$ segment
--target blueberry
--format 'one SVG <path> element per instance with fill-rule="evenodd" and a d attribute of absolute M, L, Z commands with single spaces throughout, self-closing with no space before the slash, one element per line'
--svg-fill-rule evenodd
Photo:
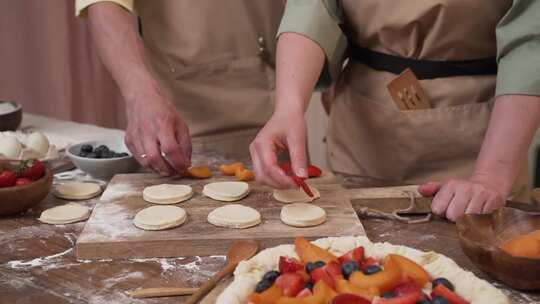
<path fill-rule="evenodd" d="M 86 157 L 89 158 L 98 158 L 96 153 L 95 152 L 91 152 L 87 154 Z"/>
<path fill-rule="evenodd" d="M 110 151 L 103 151 L 102 154 L 102 158 L 114 158 L 115 154 L 114 152 Z"/>
<path fill-rule="evenodd" d="M 273 285 L 273 282 L 268 281 L 263 279 L 256 285 L 255 292 L 257 293 L 261 293 L 269 288 Z"/>
<path fill-rule="evenodd" d="M 280 275 L 280 272 L 278 271 L 269 271 L 263 276 L 262 280 L 266 280 L 273 283 Z"/>
<path fill-rule="evenodd" d="M 103 151 L 101 152 L 106 152 L 110 151 L 109 147 L 105 145 L 101 145 L 97 147 L 96 150 Z"/>
<path fill-rule="evenodd" d="M 341 271 L 345 279 L 349 279 L 350 275 L 354 272 L 359 270 L 359 266 L 357 262 L 355 261 L 351 261 L 344 263 L 341 267 Z"/>
<path fill-rule="evenodd" d="M 368 265 L 363 271 L 363 273 L 367 275 L 371 275 L 379 272 L 382 271 L 381 267 L 377 265 Z"/>
<path fill-rule="evenodd" d="M 422 299 L 417 301 L 415 304 L 432 304 L 432 302 L 428 299 L 424 298 Z"/>
<path fill-rule="evenodd" d="M 313 288 L 314 286 L 312 282 L 308 282 L 304 285 L 304 289 L 306 288 L 312 291 L 313 291 Z"/>
<path fill-rule="evenodd" d="M 384 298 L 392 298 L 396 297 L 396 293 L 392 291 L 387 291 L 383 293 L 382 296 Z"/>
<path fill-rule="evenodd" d="M 312 262 L 308 262 L 305 266 L 305 270 L 308 274 L 312 272 L 312 271 L 316 269 L 315 264 Z"/>
<path fill-rule="evenodd" d="M 117 157 L 124 157 L 129 156 L 129 154 L 125 152 L 120 153 L 116 154 L 119 156 Z"/>
<path fill-rule="evenodd" d="M 440 296 L 436 295 L 438 296 L 433 297 L 431 301 L 431 304 L 449 304 L 448 300 L 441 296 Z"/>
<path fill-rule="evenodd" d="M 87 145 L 82 145 L 80 149 L 81 152 L 84 152 L 89 153 L 93 151 L 93 147 L 91 145 L 85 144 Z"/>
<path fill-rule="evenodd" d="M 446 279 L 444 278 L 437 278 L 432 281 L 432 288 L 434 288 L 438 285 L 441 284 L 443 285 L 452 291 L 456 290 L 455 289 L 452 283 Z"/>
<path fill-rule="evenodd" d="M 83 157 L 87 157 L 88 153 L 86 152 L 80 151 L 82 152 L 79 152 L 78 156 Z"/>
<path fill-rule="evenodd" d="M 318 268 L 324 267 L 326 264 L 324 261 L 318 261 L 316 262 L 315 263 L 315 267 Z"/>

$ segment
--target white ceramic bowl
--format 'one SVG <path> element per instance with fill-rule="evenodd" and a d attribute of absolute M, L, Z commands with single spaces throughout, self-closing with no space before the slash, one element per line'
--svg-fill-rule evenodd
<path fill-rule="evenodd" d="M 99 140 L 82 142 L 77 144 L 71 145 L 66 149 L 66 153 L 76 167 L 89 174 L 95 177 L 102 178 L 110 178 L 116 174 L 129 173 L 136 171 L 140 166 L 124 144 L 122 139 L 120 138 L 117 140 Z M 97 159 L 78 156 L 80 150 L 83 145 L 90 145 L 95 148 L 101 145 L 107 145 L 112 150 L 118 153 L 127 152 L 129 156 L 114 158 L 103 158 Z"/>

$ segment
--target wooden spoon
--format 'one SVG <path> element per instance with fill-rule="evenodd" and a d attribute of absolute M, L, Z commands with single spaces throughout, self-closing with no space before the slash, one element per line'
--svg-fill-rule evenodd
<path fill-rule="evenodd" d="M 227 263 L 225 267 L 211 278 L 192 295 L 185 303 L 188 304 L 194 304 L 196 303 L 213 289 L 221 279 L 230 274 L 234 271 L 238 264 L 242 261 L 250 258 L 255 255 L 258 250 L 258 243 L 254 241 L 241 241 L 234 243 L 227 253 L 227 257 L 226 259 Z"/>

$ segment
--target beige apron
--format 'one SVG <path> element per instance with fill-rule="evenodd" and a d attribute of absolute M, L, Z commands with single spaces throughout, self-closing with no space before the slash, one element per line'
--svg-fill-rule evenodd
<path fill-rule="evenodd" d="M 225 1 L 205 0 L 141 0 L 135 2 L 135 8 L 141 19 L 143 38 L 157 77 L 172 96 L 182 117 L 188 125 L 193 139 L 194 149 L 208 149 L 227 154 L 249 155 L 248 146 L 251 140 L 272 114 L 274 81 L 273 60 L 275 53 L 275 37 L 283 11 L 283 1 L 269 0 L 229 0 Z"/>
<path fill-rule="evenodd" d="M 397 75 L 387 72 L 374 70 L 361 63 L 350 60 L 338 82 L 336 96 L 331 110 L 328 140 L 330 165 L 334 171 L 359 176 L 376 181 L 379 185 L 415 184 L 448 178 L 466 178 L 470 176 L 481 146 L 491 113 L 497 76 L 463 76 L 432 79 L 419 81 L 432 102 L 432 109 L 400 111 L 391 99 L 386 86 Z M 412 5 L 410 1 L 380 0 L 342 0 L 346 23 L 350 31 L 349 38 L 359 45 L 379 52 L 407 58 L 434 60 L 464 60 L 494 57 L 496 53 L 495 26 L 512 4 L 511 0 L 498 1 L 478 0 L 416 0 Z M 522 175 L 517 187 L 522 188 L 526 182 L 526 175 Z"/>

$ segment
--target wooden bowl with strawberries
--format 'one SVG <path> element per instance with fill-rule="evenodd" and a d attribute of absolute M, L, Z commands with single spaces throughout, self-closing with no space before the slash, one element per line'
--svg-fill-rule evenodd
<path fill-rule="evenodd" d="M 13 162 L 6 162 L 0 163 L 0 216 L 4 216 L 18 214 L 24 212 L 43 201 L 48 194 L 52 186 L 53 176 L 52 172 L 48 169 L 38 160 L 29 160 L 31 161 Z"/>

